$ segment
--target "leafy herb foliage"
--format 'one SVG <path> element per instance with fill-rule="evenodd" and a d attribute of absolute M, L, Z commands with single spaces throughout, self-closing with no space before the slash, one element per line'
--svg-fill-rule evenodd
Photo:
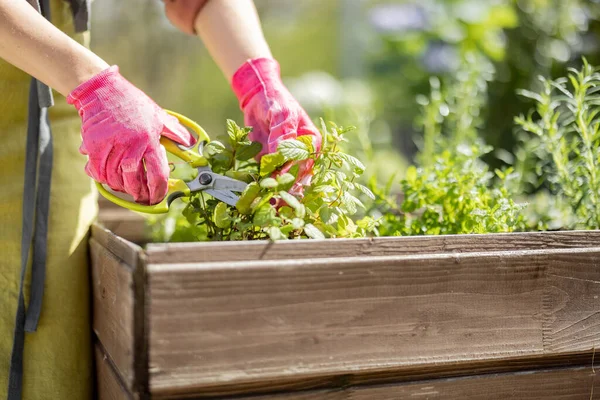
<path fill-rule="evenodd" d="M 357 182 L 366 167 L 356 158 L 340 150 L 340 144 L 345 140 L 345 134 L 353 129 L 322 124 L 323 143 L 321 151 L 317 152 L 310 137 L 306 136 L 280 142 L 275 153 L 264 155 L 258 164 L 253 158 L 261 151 L 261 145 L 248 139 L 249 129 L 240 127 L 229 119 L 227 123 L 227 136 L 211 142 L 205 146 L 204 153 L 214 171 L 250 183 L 241 195 L 236 207 L 232 207 L 205 194 L 199 193 L 191 197 L 183 209 L 175 207 L 166 217 L 155 218 L 152 225 L 154 239 L 158 241 L 245 240 L 269 239 L 280 240 L 301 238 L 362 237 L 376 229 L 376 222 L 367 216 L 357 221 L 352 217 L 365 206 L 356 195 L 375 197 L 367 187 Z M 302 169 L 314 163 L 311 184 L 305 187 L 303 195 L 298 195 L 297 181 Z"/>
<path fill-rule="evenodd" d="M 570 207 L 573 218 L 571 224 L 563 228 L 585 228 L 596 229 L 600 228 L 600 122 L 599 118 L 600 108 L 600 72 L 584 60 L 581 70 L 569 69 L 568 76 L 555 80 L 539 77 L 543 88 L 538 92 L 521 90 L 520 94 L 535 101 L 535 109 L 526 116 L 522 115 L 515 119 L 516 123 L 526 132 L 533 135 L 537 145 L 535 170 L 540 178 L 549 182 L 553 193 L 561 196 Z"/>
<path fill-rule="evenodd" d="M 505 184 L 515 177 L 511 169 L 492 172 L 480 158 L 492 150 L 478 138 L 481 121 L 481 110 L 485 102 L 486 91 L 491 72 L 482 59 L 470 58 L 455 78 L 447 81 L 444 86 L 436 77 L 431 80 L 431 93 L 429 97 L 421 96 L 418 100 L 423 109 L 419 124 L 423 132 L 423 140 L 420 153 L 416 157 L 417 165 L 409 167 L 401 183 L 402 199 L 391 199 L 388 190 L 379 190 L 372 185 L 377 197 L 375 208 L 382 218 L 378 232 L 383 235 L 408 235 L 509 232 L 524 229 L 522 213 L 523 205 L 515 204 Z"/>

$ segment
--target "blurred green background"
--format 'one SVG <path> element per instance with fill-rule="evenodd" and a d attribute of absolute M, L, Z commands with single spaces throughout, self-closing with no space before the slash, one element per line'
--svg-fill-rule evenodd
<path fill-rule="evenodd" d="M 354 152 L 366 161 L 370 173 L 385 181 L 394 174 L 401 176 L 419 146 L 419 137 L 415 124 L 421 111 L 417 101 L 419 95 L 428 94 L 431 76 L 455 76 L 469 55 L 476 54 L 489 72 L 487 98 L 481 114 L 483 138 L 497 150 L 485 160 L 493 167 L 512 162 L 516 141 L 513 117 L 528 110 L 531 105 L 514 94 L 517 88 L 536 89 L 538 75 L 554 76 L 563 74 L 565 66 L 579 64 L 583 55 L 593 64 L 599 64 L 600 3 L 596 0 L 320 0 L 255 0 L 267 39 L 281 66 L 286 84 L 315 120 L 323 116 L 341 125 L 356 125 L 359 129 L 352 144 Z M 242 124 L 243 119 L 228 83 L 213 62 L 199 39 L 182 34 L 169 25 L 159 0 L 104 0 L 94 2 L 92 48 L 110 63 L 119 64 L 123 74 L 144 90 L 162 106 L 184 113 L 196 120 L 214 136 L 224 131 L 225 119 L 231 118 Z"/>

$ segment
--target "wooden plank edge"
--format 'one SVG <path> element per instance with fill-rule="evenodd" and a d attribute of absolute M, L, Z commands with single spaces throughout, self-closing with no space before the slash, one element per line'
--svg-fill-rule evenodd
<path fill-rule="evenodd" d="M 111 231 L 95 223 L 92 227 L 92 237 L 90 242 L 94 241 L 121 262 L 122 267 L 129 269 L 133 279 L 133 327 L 134 331 L 133 356 L 133 389 L 142 399 L 149 398 L 148 341 L 148 322 L 146 316 L 146 290 L 147 284 L 145 255 L 141 247 L 115 235 Z"/>
<path fill-rule="evenodd" d="M 337 239 L 286 241 L 271 242 L 265 241 L 221 242 L 166 243 L 148 244 L 146 249 L 149 264 L 190 262 L 241 261 L 295 258 L 306 258 L 395 255 L 422 253 L 455 253 L 490 251 L 501 251 L 530 249 L 571 248 L 594 247 L 600 243 L 600 231 L 566 231 L 486 234 L 474 235 L 452 235 L 389 237 L 356 239 Z"/>
<path fill-rule="evenodd" d="M 600 369 L 599 360 L 595 359 L 595 349 L 589 351 L 555 355 L 545 355 L 508 358 L 491 362 L 487 360 L 472 361 L 468 363 L 449 363 L 430 366 L 417 370 L 412 366 L 401 367 L 392 369 L 376 369 L 358 374 L 349 373 L 313 376 L 306 374 L 270 381 L 259 380 L 239 382 L 234 385 L 224 384 L 194 388 L 187 387 L 185 391 L 175 387 L 168 389 L 152 390 L 152 399 L 190 399 L 217 398 L 221 399 L 232 398 L 252 398 L 256 396 L 271 396 L 284 393 L 312 391 L 319 393 L 372 386 L 417 384 L 429 381 L 437 381 L 503 374 L 526 373 L 538 370 L 550 370 L 558 368 L 587 369 L 591 370 Z M 592 365 L 594 359 L 596 364 Z"/>
<path fill-rule="evenodd" d="M 134 400 L 134 397 L 131 392 L 127 389 L 127 385 L 123 381 L 115 366 L 114 362 L 110 357 L 101 343 L 96 336 L 95 345 L 96 383 L 96 390 L 95 397 L 98 400 Z"/>
<path fill-rule="evenodd" d="M 133 334 L 133 325 L 130 320 L 134 312 L 133 295 L 132 267 L 126 264 L 92 237 L 89 241 L 90 256 L 92 261 L 90 277 L 92 286 L 93 310 L 92 326 L 95 336 L 102 344 L 104 352 L 110 355 L 115 370 L 128 388 L 132 389 L 132 384 L 135 380 L 135 374 L 133 370 L 134 354 L 128 352 L 134 341 Z"/>
<path fill-rule="evenodd" d="M 98 223 L 92 224 L 92 232 L 91 237 L 93 238 L 105 248 L 110 251 L 113 255 L 121 260 L 126 264 L 134 268 L 136 267 L 140 253 L 143 253 L 143 248 L 116 235 Z"/>
<path fill-rule="evenodd" d="M 133 271 L 134 289 L 134 335 L 135 339 L 134 344 L 134 365 L 136 381 L 135 383 L 140 400 L 151 399 L 149 381 L 150 381 L 149 366 L 149 323 L 147 314 L 148 294 L 147 286 L 148 288 L 146 261 L 144 252 L 141 251 L 136 254 L 138 256 L 135 270 Z"/>
<path fill-rule="evenodd" d="M 600 378 L 597 378 L 595 368 L 589 367 L 563 367 L 548 369 L 529 370 L 511 373 L 489 374 L 394 384 L 361 386 L 351 386 L 338 389 L 289 393 L 282 392 L 242 398 L 248 400 L 306 400 L 310 399 L 331 400 L 389 400 L 403 398 L 448 399 L 462 400 L 466 398 L 474 400 L 534 399 L 554 399 L 558 400 L 593 399 L 595 394 L 600 390 Z"/>
<path fill-rule="evenodd" d="M 568 248 L 533 250 L 516 250 L 492 252 L 452 253 L 431 253 L 411 255 L 371 256 L 323 258 L 306 258 L 278 260 L 238 261 L 201 263 L 190 261 L 186 263 L 147 264 L 148 273 L 154 274 L 159 273 L 182 273 L 199 271 L 243 269 L 249 270 L 254 269 L 266 269 L 301 268 L 309 265 L 313 266 L 318 265 L 326 266 L 332 265 L 341 270 L 351 266 L 362 265 L 366 268 L 370 265 L 407 261 L 417 261 L 421 262 L 428 261 L 434 262 L 438 260 L 453 260 L 458 264 L 462 260 L 478 258 L 494 258 L 511 259 L 527 257 L 543 257 L 547 258 L 565 256 L 592 255 L 596 254 L 600 255 L 600 247 L 587 247 L 583 248 Z"/>

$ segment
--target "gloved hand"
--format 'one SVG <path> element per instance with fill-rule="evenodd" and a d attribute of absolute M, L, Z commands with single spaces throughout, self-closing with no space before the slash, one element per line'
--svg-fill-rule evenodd
<path fill-rule="evenodd" d="M 98 182 L 106 184 L 114 190 L 127 193 L 133 196 L 136 202 L 147 204 L 156 204 L 164 198 L 168 189 L 169 168 L 164 147 L 159 142 L 161 134 L 181 144 L 189 146 L 195 143 L 195 138 L 180 124 L 176 118 L 168 114 L 140 90 L 120 75 L 118 67 L 112 66 L 79 86 L 68 96 L 67 101 L 76 107 L 82 120 L 82 144 L 79 149 L 82 154 L 90 156 L 85 169 L 87 174 Z"/>
<path fill-rule="evenodd" d="M 263 144 L 263 149 L 257 157 L 259 159 L 265 154 L 275 152 L 280 141 L 310 134 L 316 151 L 320 151 L 321 145 L 321 135 L 306 113 L 283 84 L 281 80 L 279 64 L 275 60 L 267 58 L 260 58 L 247 61 L 241 66 L 234 75 L 232 81 L 232 86 L 245 117 L 245 125 L 254 128 L 248 137 Z M 300 162 L 300 168 L 296 183 L 290 192 L 301 195 L 303 185 L 309 185 L 312 174 L 313 161 Z M 290 166 L 286 166 L 285 170 L 289 170 Z"/>

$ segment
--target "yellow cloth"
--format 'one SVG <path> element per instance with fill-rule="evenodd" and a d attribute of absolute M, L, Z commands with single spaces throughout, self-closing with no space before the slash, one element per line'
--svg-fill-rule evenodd
<path fill-rule="evenodd" d="M 78 153 L 80 138 L 80 121 L 74 108 L 59 93 L 55 93 L 55 106 L 49 110 L 54 142 L 54 162 L 50 206 L 47 269 L 42 312 L 37 332 L 26 334 L 24 361 L 23 400 L 84 400 L 92 398 L 92 362 L 87 242 L 89 227 L 97 213 L 96 193 L 84 170 L 86 158 Z M 0 60 L 0 400 L 7 397 L 8 374 L 19 288 L 23 178 L 26 139 L 27 111 L 30 76 Z M 64 0 L 51 0 L 52 23 L 81 43 L 88 44 L 87 34 L 75 34 L 70 7 Z M 26 303 L 27 305 L 29 278 L 26 283 Z"/>

